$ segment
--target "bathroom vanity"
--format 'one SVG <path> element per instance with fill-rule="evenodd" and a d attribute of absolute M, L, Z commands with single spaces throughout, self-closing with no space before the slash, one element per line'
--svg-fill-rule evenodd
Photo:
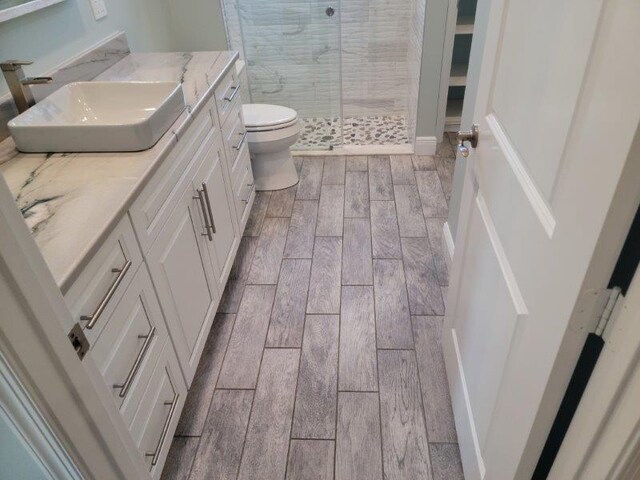
<path fill-rule="evenodd" d="M 0 143 L 0 172 L 4 175 L 72 314 L 65 328 L 82 362 L 94 362 L 103 377 L 93 381 L 107 408 L 119 412 L 117 429 L 142 478 L 159 478 L 186 397 L 223 293 L 255 196 L 253 177 L 241 111 L 240 78 L 235 67 L 237 53 L 229 52 L 130 54 L 100 75 L 95 80 L 144 80 L 181 81 L 187 108 L 156 145 L 147 151 L 126 153 L 26 154 L 16 152 L 11 139 Z"/>

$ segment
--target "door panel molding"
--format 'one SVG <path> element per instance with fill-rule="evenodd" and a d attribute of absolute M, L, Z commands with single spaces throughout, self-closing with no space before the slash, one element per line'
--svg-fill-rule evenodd
<path fill-rule="evenodd" d="M 455 374 L 448 377 L 452 404 L 455 412 L 464 412 L 464 415 L 458 415 L 454 416 L 459 443 L 462 463 L 466 480 L 483 480 L 486 470 L 475 425 L 476 424 L 471 406 L 471 402 L 464 372 L 456 330 L 452 327 L 449 338 L 443 338 L 443 348 L 446 364 L 456 366 Z"/>
<path fill-rule="evenodd" d="M 480 450 L 484 452 L 497 401 L 510 355 L 512 342 L 521 321 L 528 316 L 528 312 L 505 253 L 502 249 L 481 197 L 476 199 L 469 221 L 469 238 L 474 238 L 473 245 L 467 245 L 462 267 L 465 274 L 460 283 L 456 308 L 457 317 L 466 321 L 454 321 L 459 352 L 466 381 L 466 385 L 474 416 L 474 426 Z M 475 282 L 479 278 L 483 278 L 482 282 Z"/>
<path fill-rule="evenodd" d="M 550 240 L 552 237 L 556 226 L 556 222 L 550 206 L 534 180 L 531 176 L 521 157 L 517 151 L 513 146 L 507 134 L 495 114 L 486 115 L 486 121 L 489 128 L 496 141 L 530 204 Z"/>
<path fill-rule="evenodd" d="M 487 206 L 481 193 L 479 191 L 476 197 L 476 205 L 484 223 L 485 228 L 492 245 L 494 253 L 502 271 L 505 282 L 509 290 L 517 315 L 520 316 L 528 315 L 529 312 L 505 251 L 503 247 Z"/>

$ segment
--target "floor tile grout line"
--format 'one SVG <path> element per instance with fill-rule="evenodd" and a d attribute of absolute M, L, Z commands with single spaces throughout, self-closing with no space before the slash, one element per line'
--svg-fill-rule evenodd
<path fill-rule="evenodd" d="M 245 289 L 248 283 L 247 282 L 255 254 L 257 247 L 257 242 L 256 245 L 252 252 L 250 256 L 249 263 L 249 272 L 247 272 L 246 277 L 242 282 L 243 286 L 242 287 L 242 291 L 240 294 L 240 302 L 239 302 L 235 312 L 224 312 L 216 311 L 216 315 L 220 313 L 221 314 L 237 314 L 242 298 L 243 298 Z M 258 242 L 258 237 L 246 237 L 248 238 L 257 239 L 252 241 Z M 222 291 L 221 301 L 227 287 L 225 286 L 225 290 Z M 226 346 L 225 348 L 225 355 L 223 355 L 223 362 L 226 355 Z M 246 238 L 241 236 L 241 244 L 243 238 Z M 235 325 L 235 319 L 234 321 L 234 327 Z M 219 304 L 218 308 L 221 306 Z"/>
<path fill-rule="evenodd" d="M 413 314 L 411 311 L 408 283 L 406 279 L 406 270 L 404 250 L 402 243 L 402 236 L 401 238 L 401 254 L 402 258 L 401 263 L 402 271 L 405 278 L 405 288 L 409 310 L 409 319 L 410 323 L 412 340 L 414 348 L 413 350 L 416 363 L 416 368 L 418 379 L 418 383 L 420 391 L 419 396 L 420 401 L 423 421 L 423 427 L 425 431 L 425 436 L 428 444 L 429 435 L 427 425 L 425 408 L 422 395 L 423 393 L 420 377 L 420 372 L 418 358 L 413 321 Z M 431 454 L 428 451 L 429 472 L 432 474 Z M 420 208 L 422 213 L 424 219 L 424 209 Z M 425 229 L 428 236 L 428 230 L 426 227 L 426 220 L 425 223 Z M 422 200 L 419 195 L 421 206 L 422 208 Z M 416 179 L 416 190 L 417 188 L 417 177 Z"/>
<path fill-rule="evenodd" d="M 335 422 L 334 434 L 335 438 L 334 447 L 333 474 L 334 480 L 337 469 L 337 462 L 338 428 L 338 424 L 340 397 L 340 360 L 342 325 L 342 311 L 343 287 L 341 284 L 340 289 L 340 295 L 338 313 L 338 336 L 337 340 L 338 344 L 338 348 L 336 370 L 336 405 L 334 422 Z M 349 157 L 345 155 L 345 165 L 344 186 L 343 203 L 342 226 L 342 238 L 344 239 L 344 225 L 346 206 L 346 180 L 348 159 Z M 342 284 L 342 264 L 343 258 L 341 258 L 341 264 L 340 281 Z M 344 241 L 342 239 L 342 250 L 344 250 Z"/>
<path fill-rule="evenodd" d="M 207 409 L 207 413 L 205 417 L 205 424 L 201 433 L 199 437 L 198 443 L 196 448 L 196 452 L 189 468 L 189 473 L 187 478 L 190 478 L 192 473 L 193 467 L 194 464 L 199 451 L 202 444 L 202 439 L 205 427 L 211 411 L 214 396 L 215 396 L 217 384 L 220 377 L 222 370 L 225 358 L 228 350 L 228 346 L 230 342 L 232 334 L 236 324 L 237 314 L 224 314 L 227 315 L 234 315 L 233 324 L 231 330 L 224 349 L 223 360 L 220 365 L 220 368 L 218 372 L 214 386 L 213 392 L 209 401 L 209 405 Z M 244 296 L 244 288 L 243 293 L 241 297 Z M 217 313 L 215 314 L 217 317 Z M 214 319 L 215 322 L 215 315 Z"/>
<path fill-rule="evenodd" d="M 240 453 L 239 458 L 235 472 L 235 478 L 238 478 L 245 450 L 246 442 L 248 434 L 251 417 L 252 416 L 256 398 L 256 390 L 252 390 L 253 392 L 249 416 L 243 437 L 242 446 Z M 257 390 L 257 379 L 256 381 L 256 388 Z"/>
<path fill-rule="evenodd" d="M 335 442 L 335 438 L 324 438 L 304 437 L 296 437 L 292 436 L 289 440 L 306 441 L 328 441 Z"/>
<path fill-rule="evenodd" d="M 427 426 L 427 417 L 423 399 L 423 394 L 422 383 L 420 375 L 420 369 L 418 359 L 418 352 L 414 350 L 414 358 L 416 362 L 416 370 L 419 389 L 419 397 L 420 405 L 422 406 L 421 410 L 423 422 L 424 432 L 425 430 L 425 436 L 427 440 L 427 444 L 431 443 L 429 440 L 429 430 Z M 429 453 L 428 457 L 429 465 L 429 470 L 432 471 L 431 457 Z M 413 319 L 412 321 L 412 332 L 413 330 Z"/>
<path fill-rule="evenodd" d="M 436 279 L 438 282 L 438 286 L 441 287 L 439 277 L 437 271 L 435 260 L 435 255 L 431 243 L 427 226 L 427 218 L 434 218 L 436 217 L 427 217 L 424 213 L 424 207 L 421 195 L 419 196 L 420 200 L 423 220 L 425 224 L 426 238 L 431 256 L 431 265 L 435 273 Z M 446 300 L 442 294 L 442 290 L 440 287 L 439 292 L 443 307 L 443 315 L 444 313 L 444 309 L 446 306 Z M 442 188 L 441 180 L 438 174 L 438 179 Z M 421 237 L 415 237 L 418 238 L 423 238 Z M 438 218 L 442 217 L 437 217 Z"/>
<path fill-rule="evenodd" d="M 385 472 L 384 461 L 383 435 L 382 428 L 381 400 L 380 391 L 380 378 L 378 340 L 377 332 L 378 328 L 377 311 L 375 299 L 375 272 L 372 272 L 374 279 L 373 278 L 374 285 L 372 286 L 373 300 L 374 323 L 376 366 L 377 393 L 378 405 L 378 413 L 380 441 L 379 442 L 382 478 L 386 478 Z M 370 175 L 368 175 L 368 181 L 369 193 L 370 191 Z M 369 204 L 369 212 L 370 222 L 371 224 L 371 209 Z M 367 158 L 367 165 L 369 169 L 369 158 Z M 369 196 L 369 203 L 371 202 L 370 194 Z M 395 194 L 394 192 L 393 197 L 395 202 Z M 372 269 L 373 267 L 373 259 L 372 261 Z"/>
<path fill-rule="evenodd" d="M 293 397 L 293 409 L 291 412 L 291 423 L 289 427 L 289 441 L 287 445 L 287 456 L 284 474 L 286 479 L 289 468 L 289 457 L 291 453 L 291 439 L 293 431 L 293 420 L 296 415 L 296 405 L 298 402 L 298 386 L 300 383 L 300 364 L 302 361 L 302 350 L 304 347 L 304 342 L 305 332 L 307 325 L 307 305 L 309 301 L 309 291 L 311 288 L 311 271 L 313 268 L 313 256 L 316 250 L 316 238 L 314 234 L 313 241 L 313 245 L 311 248 L 311 264 L 309 267 L 309 278 L 307 281 L 307 293 L 304 304 L 304 317 L 302 321 L 302 338 L 300 341 L 300 355 L 298 358 L 298 374 L 296 377 L 296 385 Z M 320 195 L 322 195 L 322 179 L 324 176 L 324 160 L 323 158 L 322 169 L 322 174 L 320 177 Z M 320 204 L 320 200 L 318 200 L 318 207 Z M 269 318 L 269 324 L 272 321 Z M 316 227 L 317 225 L 317 218 L 316 220 Z"/>
<path fill-rule="evenodd" d="M 309 295 L 309 291 L 311 287 L 311 271 L 313 267 L 313 256 L 315 252 L 316 242 L 316 237 L 314 235 L 311 255 L 311 263 L 307 288 L 307 293 L 305 301 L 305 309 L 303 321 L 302 336 L 300 344 L 298 363 L 298 369 L 296 379 L 296 383 L 294 391 L 293 406 L 289 428 L 289 439 L 287 447 L 287 451 L 285 467 L 285 480 L 287 476 L 291 446 L 291 438 L 293 430 L 293 421 L 295 417 L 295 412 L 297 401 L 297 395 L 300 377 L 302 354 L 305 342 L 306 318 L 306 306 L 308 302 Z M 324 176 L 324 171 L 325 159 L 323 156 L 322 163 L 322 167 L 320 175 L 320 196 L 322 191 L 322 180 Z M 316 224 L 314 228 L 314 233 L 317 227 L 317 214 L 316 216 Z M 316 200 L 319 210 L 319 199 Z"/>
<path fill-rule="evenodd" d="M 338 389 L 338 392 L 341 393 L 370 393 L 368 394 L 376 393 L 377 395 L 378 391 L 379 390 L 360 390 L 348 389 L 344 390 L 342 389 Z"/>
<path fill-rule="evenodd" d="M 209 404 L 207 408 L 207 412 L 205 418 L 205 425 L 204 425 L 200 435 L 197 437 L 199 438 L 198 443 L 196 447 L 196 454 L 193 459 L 191 465 L 189 469 L 189 474 L 187 478 L 190 478 L 192 470 L 195 463 L 195 459 L 200 449 L 202 443 L 202 439 L 205 427 L 210 414 L 213 401 L 213 398 L 215 395 L 217 383 L 220 377 L 224 360 L 227 352 L 231 337 L 232 332 L 236 322 L 237 314 L 222 314 L 225 315 L 234 315 L 233 324 L 228 338 L 224 349 L 223 360 L 220 365 L 216 378 L 213 391 L 209 400 Z M 215 313 L 214 320 L 215 322 L 215 317 L 219 314 Z M 207 340 L 210 338 L 208 336 Z"/>
<path fill-rule="evenodd" d="M 253 415 L 258 385 L 258 382 L 262 368 L 266 341 L 267 336 L 265 335 L 262 352 L 260 359 L 257 376 L 255 381 L 250 411 L 244 436 L 243 442 L 235 477 L 237 478 L 243 461 L 247 438 L 250 424 L 251 424 L 251 419 Z M 269 310 L 269 323 L 267 327 L 267 334 L 271 324 L 271 317 L 275 300 L 275 296 L 277 289 L 276 285 L 276 291 L 274 291 L 274 296 L 271 303 L 271 307 Z M 278 274 L 278 282 L 282 271 L 282 258 L 280 264 L 280 268 Z"/>

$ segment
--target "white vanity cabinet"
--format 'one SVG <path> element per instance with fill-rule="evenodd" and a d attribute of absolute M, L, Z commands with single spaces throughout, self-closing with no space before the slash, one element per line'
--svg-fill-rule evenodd
<path fill-rule="evenodd" d="M 187 387 L 174 350 L 156 292 L 129 219 L 126 215 L 103 243 L 65 294 L 65 298 L 73 317 L 89 343 L 87 355 L 91 356 L 104 381 L 105 403 L 118 410 L 124 425 L 123 431 L 127 431 L 140 450 L 136 453 L 140 462 L 146 464 L 153 478 L 158 478 L 171 442 L 171 436 L 163 438 L 174 431 L 187 393 Z M 153 396 L 148 393 L 158 371 L 162 371 L 174 394 L 175 407 L 167 406 L 165 397 Z M 155 416 L 145 415 L 149 411 L 156 412 Z"/>
<path fill-rule="evenodd" d="M 255 194 L 238 90 L 240 86 L 233 64 L 205 106 L 200 110 L 138 194 L 119 224 L 101 245 L 65 295 L 65 299 L 91 346 L 90 352 L 111 394 L 109 401 L 118 410 L 130 436 L 126 441 L 137 446 L 141 470 L 149 472 L 150 478 L 159 478 L 182 408 L 212 325 L 220 299 L 232 267 Z"/>

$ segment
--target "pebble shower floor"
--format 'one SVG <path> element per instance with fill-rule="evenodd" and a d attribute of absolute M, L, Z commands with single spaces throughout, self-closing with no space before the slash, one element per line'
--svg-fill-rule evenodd
<path fill-rule="evenodd" d="M 324 149 L 333 145 L 376 145 L 380 144 L 387 145 L 400 145 L 409 143 L 406 120 L 404 116 L 382 116 L 346 117 L 342 123 L 339 118 L 302 118 L 303 130 L 299 141 L 293 146 L 293 150 L 305 150 Z"/>

